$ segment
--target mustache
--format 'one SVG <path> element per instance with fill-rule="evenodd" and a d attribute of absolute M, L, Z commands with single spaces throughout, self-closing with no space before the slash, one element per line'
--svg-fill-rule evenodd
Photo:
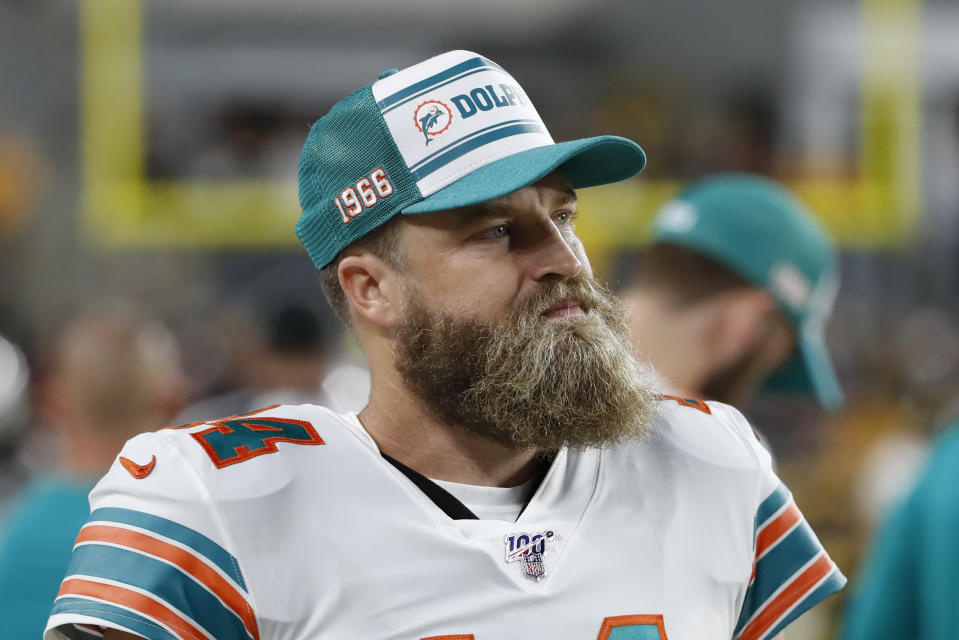
<path fill-rule="evenodd" d="M 518 302 L 509 315 L 513 317 L 538 317 L 557 304 L 566 300 L 573 300 L 579 303 L 587 314 L 591 311 L 599 308 L 603 305 L 604 296 L 609 294 L 608 290 L 596 280 L 582 275 L 578 275 L 560 280 L 551 280 L 543 282 L 538 289 Z"/>

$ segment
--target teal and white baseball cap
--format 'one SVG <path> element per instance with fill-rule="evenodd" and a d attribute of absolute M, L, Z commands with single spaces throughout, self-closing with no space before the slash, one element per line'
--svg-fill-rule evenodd
<path fill-rule="evenodd" d="M 653 242 L 679 245 L 709 257 L 755 285 L 769 292 L 796 331 L 798 346 L 796 354 L 771 376 L 765 385 L 768 390 L 791 391 L 811 390 L 825 408 L 836 409 L 844 400 L 825 344 L 824 328 L 832 309 L 838 289 L 838 263 L 836 251 L 828 236 L 798 199 L 773 181 L 753 175 L 729 174 L 709 178 L 692 185 L 662 207 L 653 223 Z"/>
<path fill-rule="evenodd" d="M 391 70 L 380 75 L 380 79 L 339 102 L 310 129 L 299 163 L 299 190 L 302 213 L 295 230 L 317 268 L 325 267 L 347 246 L 398 214 L 421 214 L 472 205 L 512 193 L 559 169 L 573 188 L 584 188 L 619 181 L 635 175 L 645 167 L 645 153 L 636 143 L 621 137 L 605 136 L 555 143 L 525 91 L 502 67 L 480 55 L 466 51 L 450 51 L 400 71 Z"/>

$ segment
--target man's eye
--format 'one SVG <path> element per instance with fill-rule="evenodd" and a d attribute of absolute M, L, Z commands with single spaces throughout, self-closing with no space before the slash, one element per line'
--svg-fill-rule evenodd
<path fill-rule="evenodd" d="M 564 224 L 571 224 L 574 220 L 574 215 L 567 211 L 563 211 L 556 214 L 555 218 L 559 223 Z"/>
<path fill-rule="evenodd" d="M 507 236 L 509 232 L 509 228 L 507 224 L 502 224 L 494 227 L 490 229 L 486 232 L 485 236 L 492 239 L 497 239 L 502 238 Z"/>

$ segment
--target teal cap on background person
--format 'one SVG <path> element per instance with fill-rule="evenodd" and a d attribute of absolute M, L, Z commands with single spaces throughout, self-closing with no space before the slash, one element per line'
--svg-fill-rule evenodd
<path fill-rule="evenodd" d="M 472 205 L 512 193 L 559 169 L 573 188 L 584 188 L 619 181 L 635 175 L 645 167 L 645 153 L 635 142 L 614 135 L 555 143 L 522 87 L 500 65 L 469 51 L 451 51 L 399 71 L 389 69 L 375 82 L 339 102 L 312 126 L 300 158 L 298 174 L 301 215 L 295 230 L 317 269 L 325 267 L 345 248 L 397 214 L 421 214 Z"/>
<path fill-rule="evenodd" d="M 825 344 L 824 331 L 838 288 L 838 263 L 836 251 L 829 237 L 798 199 L 777 183 L 762 177 L 740 174 L 727 174 L 705 179 L 692 185 L 662 207 L 653 221 L 652 242 L 680 245 L 710 258 L 770 293 L 796 331 L 798 347 L 795 355 L 775 372 L 766 383 L 767 390 L 789 391 L 811 390 L 823 406 L 831 410 L 840 407 L 844 399 Z"/>

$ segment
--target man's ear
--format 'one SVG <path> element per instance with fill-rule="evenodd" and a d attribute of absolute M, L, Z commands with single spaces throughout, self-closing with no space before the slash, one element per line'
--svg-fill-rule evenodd
<path fill-rule="evenodd" d="M 397 272 L 380 258 L 372 254 L 365 252 L 346 256 L 340 260 L 338 267 L 339 282 L 352 308 L 352 312 L 371 323 L 387 328 L 393 327 L 401 316 L 401 288 Z"/>

